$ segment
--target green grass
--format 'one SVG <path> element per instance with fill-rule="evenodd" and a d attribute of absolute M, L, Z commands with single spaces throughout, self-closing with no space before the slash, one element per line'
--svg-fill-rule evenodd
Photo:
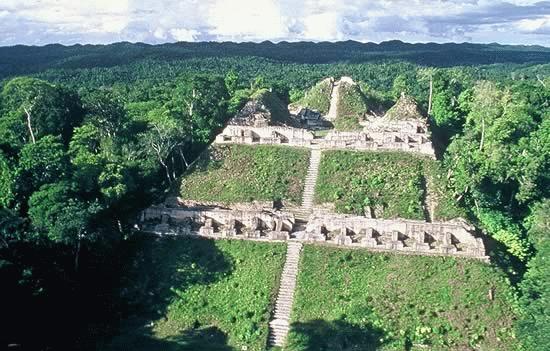
<path fill-rule="evenodd" d="M 431 193 L 433 198 L 436 202 L 434 213 L 434 220 L 449 220 L 460 217 L 466 219 L 468 216 L 465 210 L 459 206 L 450 190 L 448 189 L 446 172 L 439 162 L 432 160 L 425 160 L 424 165 L 424 173 Z"/>
<path fill-rule="evenodd" d="M 513 292 L 503 274 L 487 264 L 472 260 L 437 257 L 409 256 L 370 253 L 365 251 L 306 245 L 302 255 L 292 316 L 292 325 L 287 344 L 286 350 L 500 350 L 518 350 L 518 344 L 513 335 L 514 303 Z M 488 291 L 493 288 L 493 300 L 488 299 Z"/>
<path fill-rule="evenodd" d="M 335 150 L 323 152 L 319 172 L 315 196 L 315 203 L 334 203 L 337 212 L 361 215 L 364 211 L 364 206 L 370 206 L 375 209 L 376 216 L 382 218 L 392 218 L 425 219 L 426 214 L 424 213 L 425 189 L 431 194 L 431 198 L 436 204 L 433 215 L 433 220 L 448 220 L 459 217 L 467 218 L 465 211 L 458 206 L 446 186 L 446 178 L 443 170 L 437 161 L 425 157 L 399 152 L 360 152 Z"/>
<path fill-rule="evenodd" d="M 240 145 L 225 145 L 210 147 L 183 177 L 180 193 L 183 198 L 199 201 L 212 201 L 224 203 L 248 202 L 255 200 L 265 201 L 278 200 L 285 200 L 298 204 L 301 200 L 309 159 L 310 152 L 306 149 L 281 146 L 272 146 L 260 145 L 256 146 Z"/>
<path fill-rule="evenodd" d="M 363 128 L 359 123 L 364 113 L 367 113 L 367 106 L 365 100 L 365 98 L 358 85 L 342 84 L 339 90 L 338 106 L 337 107 L 338 115 L 334 122 L 335 129 L 342 131 L 353 131 L 360 130 Z"/>
<path fill-rule="evenodd" d="M 285 245 L 242 241 L 171 238 L 163 239 L 141 238 L 133 243 L 135 255 L 128 261 L 121 289 L 123 300 L 128 302 L 127 309 L 131 313 L 123 317 L 119 330 L 115 331 L 115 337 L 99 349 L 104 350 L 131 350 L 135 351 L 172 350 L 241 350 L 244 345 L 249 350 L 264 350 L 267 341 L 268 322 L 284 260 Z"/>
<path fill-rule="evenodd" d="M 395 218 L 424 219 L 422 204 L 422 163 L 423 159 L 402 153 L 392 152 L 365 152 L 343 151 L 323 151 L 319 172 L 315 196 L 316 203 L 334 203 L 337 212 L 343 213 L 362 214 L 365 206 L 370 206 L 374 208 L 378 217 L 389 218 Z"/>
<path fill-rule="evenodd" d="M 314 85 L 311 89 L 307 91 L 304 97 L 295 104 L 297 104 L 317 111 L 323 114 L 327 114 L 329 110 L 330 106 L 330 96 L 332 87 L 329 80 L 324 80 Z"/>

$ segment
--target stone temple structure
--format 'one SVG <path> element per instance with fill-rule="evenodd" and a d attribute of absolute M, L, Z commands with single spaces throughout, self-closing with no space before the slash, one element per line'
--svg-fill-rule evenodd
<path fill-rule="evenodd" d="M 213 238 L 225 238 L 259 240 L 312 242 L 376 250 L 433 255 L 453 255 L 486 259 L 483 241 L 475 235 L 475 229 L 463 221 L 445 222 L 430 222 L 399 219 L 383 219 L 341 215 L 333 213 L 329 210 L 312 208 L 313 197 L 320 157 L 323 150 L 336 149 L 348 149 L 360 151 L 377 150 L 388 150 L 408 152 L 435 157 L 428 122 L 412 98 L 402 94 L 394 106 L 381 117 L 365 115 L 360 131 L 346 132 L 329 129 L 321 136 L 314 131 L 329 120 L 317 112 L 298 107 L 291 111 L 271 92 L 265 92 L 250 101 L 232 118 L 224 129 L 215 139 L 215 144 L 280 145 L 310 148 L 317 162 L 310 162 L 301 208 L 278 210 L 271 203 L 262 206 L 234 205 L 228 208 L 213 204 L 190 203 L 183 200 L 147 209 L 142 214 L 139 229 L 164 235 L 192 235 Z M 333 84 L 330 90 L 332 114 L 336 113 L 333 107 L 339 95 L 338 90 L 344 85 L 356 84 L 349 78 L 343 78 L 337 81 L 331 78 L 322 82 Z"/>
<path fill-rule="evenodd" d="M 162 235 L 192 235 L 212 238 L 245 239 L 268 241 L 299 241 L 368 249 L 375 251 L 391 251 L 429 255 L 450 255 L 486 259 L 483 241 L 475 236 L 475 229 L 462 220 L 447 222 L 430 222 L 400 219 L 375 219 L 358 216 L 341 215 L 328 213 L 311 215 L 305 227 L 298 224 L 293 212 L 280 211 L 273 208 L 228 209 L 200 205 L 195 207 L 185 208 L 179 207 L 173 208 L 160 206 L 146 209 L 141 216 L 140 229 Z"/>
<path fill-rule="evenodd" d="M 251 101 L 231 120 L 223 131 L 215 139 L 215 143 L 264 144 L 284 144 L 292 146 L 309 147 L 324 149 L 346 149 L 375 151 L 380 150 L 412 152 L 429 156 L 435 158 L 435 153 L 431 140 L 427 118 L 422 115 L 415 101 L 406 95 L 402 95 L 395 105 L 382 117 L 365 116 L 365 120 L 361 124 L 364 128 L 360 131 L 348 131 L 344 132 L 331 129 L 323 136 L 317 136 L 313 131 L 330 124 L 328 117 L 311 110 L 295 105 L 286 119 L 275 119 L 266 110 L 264 106 L 258 106 L 257 102 Z M 331 95 L 337 99 L 338 94 L 334 92 L 343 84 L 354 84 L 351 78 L 346 78 L 342 84 L 343 78 L 339 81 L 330 80 L 334 85 Z M 332 100 L 331 105 L 338 103 Z M 336 113 L 332 107 L 331 113 Z"/>
<path fill-rule="evenodd" d="M 199 203 L 184 199 L 167 200 L 164 204 L 151 207 L 143 211 L 135 229 L 159 235 L 182 235 L 199 238 L 249 240 L 287 243 L 286 259 L 269 325 L 268 345 L 283 347 L 291 324 L 291 313 L 302 244 L 308 243 L 404 254 L 437 255 L 472 258 L 488 261 L 483 241 L 476 233 L 475 229 L 461 219 L 445 222 L 374 218 L 337 214 L 326 208 L 312 206 L 322 151 L 332 149 L 347 149 L 359 151 L 393 150 L 435 157 L 427 120 L 422 114 L 413 99 L 403 94 L 392 108 L 381 117 L 364 115 L 361 124 L 362 130 L 346 132 L 330 129 L 331 123 L 338 115 L 338 101 L 342 87 L 356 84 L 349 78 L 343 78 L 337 81 L 331 78 L 322 81 L 323 89 L 318 90 L 330 95 L 330 106 L 327 116 L 308 108 L 294 106 L 290 112 L 271 92 L 264 92 L 247 103 L 215 139 L 215 144 L 280 145 L 310 148 L 311 152 L 307 174 L 305 179 L 301 207 L 280 209 L 273 203 L 233 204 L 229 207 L 214 203 Z M 318 129 L 328 129 L 322 134 L 318 133 Z"/>

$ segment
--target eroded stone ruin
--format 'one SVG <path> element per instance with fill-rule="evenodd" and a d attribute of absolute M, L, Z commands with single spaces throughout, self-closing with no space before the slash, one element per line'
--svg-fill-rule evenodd
<path fill-rule="evenodd" d="M 417 105 L 412 98 L 402 95 L 395 105 L 383 117 L 365 116 L 365 121 L 361 122 L 363 131 L 341 132 L 332 129 L 324 136 L 316 137 L 313 131 L 330 124 L 328 116 L 324 116 L 319 113 L 300 106 L 293 106 L 289 113 L 290 117 L 285 122 L 275 121 L 263 105 L 259 105 L 257 101 L 251 101 L 231 120 L 221 134 L 216 137 L 215 143 L 260 144 L 285 144 L 293 146 L 310 147 L 325 149 L 346 149 L 375 151 L 383 150 L 413 152 L 435 157 L 427 120 L 420 112 Z M 356 84 L 348 77 L 343 77 L 338 81 L 330 80 L 331 84 L 340 84 L 332 88 L 337 90 L 341 84 Z M 331 100 L 331 106 L 337 102 Z"/>
<path fill-rule="evenodd" d="M 360 216 L 352 216 L 327 213 L 321 214 L 313 214 L 309 219 L 305 228 L 297 223 L 293 213 L 267 208 L 245 209 L 228 209 L 213 207 L 172 208 L 161 206 L 147 208 L 142 214 L 140 230 L 161 235 L 192 235 L 211 238 L 244 239 L 271 241 L 284 241 L 291 240 L 320 243 L 382 251 L 393 251 L 432 255 L 452 255 L 486 259 L 483 240 L 474 236 L 474 228 L 461 220 L 446 222 L 432 222 L 398 219 L 373 219 Z"/>
<path fill-rule="evenodd" d="M 475 236 L 475 230 L 464 221 L 432 222 L 397 219 L 383 219 L 335 214 L 329 207 L 307 208 L 303 205 L 297 208 L 276 209 L 272 204 L 234 204 L 229 208 L 219 204 L 192 203 L 178 198 L 178 201 L 166 201 L 164 205 L 149 208 L 142 213 L 139 230 L 164 235 L 189 235 L 201 237 L 278 241 L 298 241 L 320 243 L 373 250 L 432 255 L 454 255 L 487 260 L 482 239 Z M 411 152 L 435 157 L 427 120 L 421 113 L 413 99 L 402 94 L 401 98 L 382 116 L 366 115 L 361 123 L 363 130 L 353 132 L 343 132 L 329 129 L 324 136 L 315 135 L 315 130 L 331 122 L 320 113 L 298 106 L 282 111 L 278 102 L 269 96 L 272 106 L 266 106 L 265 99 L 253 99 L 233 118 L 215 140 L 217 144 L 280 145 L 312 148 L 312 155 L 326 149 L 387 150 Z M 343 78 L 337 81 L 331 78 L 325 81 L 332 83 L 330 94 L 333 100 L 338 97 L 337 91 L 340 84 L 356 84 L 349 78 Z M 318 171 L 312 171 L 315 164 L 310 164 L 307 177 L 316 179 Z M 311 189 L 304 197 L 313 195 Z"/>

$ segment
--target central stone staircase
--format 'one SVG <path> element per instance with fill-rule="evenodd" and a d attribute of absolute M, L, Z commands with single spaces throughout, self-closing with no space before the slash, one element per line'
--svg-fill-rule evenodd
<path fill-rule="evenodd" d="M 308 170 L 306 177 L 301 207 L 295 211 L 295 217 L 297 221 L 307 221 L 312 211 L 315 189 L 316 185 L 319 166 L 321 158 L 321 150 L 317 149 L 311 149 L 310 162 Z"/>
<path fill-rule="evenodd" d="M 289 329 L 289 324 L 293 301 L 299 262 L 300 254 L 302 247 L 302 243 L 289 241 L 287 248 L 286 259 L 282 274 L 278 293 L 275 305 L 274 313 L 269 324 L 269 337 L 268 342 L 269 346 L 284 346 Z"/>

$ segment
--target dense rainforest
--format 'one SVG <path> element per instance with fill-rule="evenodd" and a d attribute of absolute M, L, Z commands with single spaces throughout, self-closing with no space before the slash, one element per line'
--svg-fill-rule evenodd
<path fill-rule="evenodd" d="M 329 43 L 187 43 L 156 45 L 122 43 L 104 46 L 0 47 L 0 268 L 2 285 L 0 345 L 14 344 L 37 350 L 95 349 L 95 338 L 116 332 L 116 321 L 127 306 L 113 293 L 118 287 L 122 257 L 139 211 L 155 201 L 159 201 L 233 114 L 259 89 L 272 89 L 286 104 L 302 99 L 305 90 L 327 76 L 352 76 L 366 96 L 369 110 L 389 108 L 402 92 L 412 95 L 429 115 L 439 159 L 444 167 L 450 192 L 471 221 L 487 235 L 491 259 L 507 276 L 516 293 L 516 333 L 525 350 L 550 350 L 550 187 L 550 48 L 463 44 L 407 44 L 399 42 L 364 44 L 353 42 Z"/>

